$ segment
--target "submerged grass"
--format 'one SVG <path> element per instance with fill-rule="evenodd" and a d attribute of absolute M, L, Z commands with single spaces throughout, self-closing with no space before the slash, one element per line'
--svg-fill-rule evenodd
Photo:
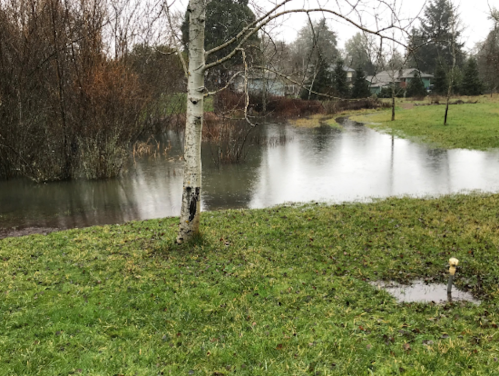
<path fill-rule="evenodd" d="M 497 327 L 499 320 L 499 265 L 496 258 L 499 245 L 499 195 L 453 195 L 436 199 L 393 198 L 368 204 L 313 205 L 253 210 L 234 210 L 202 213 L 203 238 L 178 248 L 174 243 L 178 219 L 172 218 L 59 232 L 45 235 L 0 240 L 0 375 L 227 375 L 235 373 L 241 375 L 474 375 L 499 374 L 499 343 Z M 456 283 L 484 299 L 481 305 L 458 303 L 445 305 L 421 304 L 398 304 L 392 297 L 367 283 L 379 279 L 405 281 L 421 278 L 443 282 L 447 275 L 445 266 L 450 255 L 461 260 Z"/>
<path fill-rule="evenodd" d="M 339 130 L 343 130 L 343 127 L 338 123 L 337 123 L 335 119 L 339 115 L 332 115 L 316 114 L 307 117 L 291 119 L 289 121 L 290 124 L 296 127 L 305 128 L 315 128 L 323 126 L 329 126 Z"/>
<path fill-rule="evenodd" d="M 450 105 L 449 111 L 448 126 L 443 125 L 445 106 L 441 105 L 425 106 L 416 106 L 410 109 L 398 109 L 395 121 L 391 121 L 391 110 L 387 110 L 371 115 L 361 115 L 351 116 L 352 120 L 365 123 L 367 126 L 393 134 L 432 144 L 436 147 L 445 148 L 458 148 L 484 150 L 499 147 L 499 135 L 498 131 L 499 121 L 499 113 L 498 109 L 499 95 L 493 96 L 472 97 L 460 98 L 465 100 L 478 101 L 477 104 Z M 411 101 L 399 101 L 398 105 L 414 103 Z"/>

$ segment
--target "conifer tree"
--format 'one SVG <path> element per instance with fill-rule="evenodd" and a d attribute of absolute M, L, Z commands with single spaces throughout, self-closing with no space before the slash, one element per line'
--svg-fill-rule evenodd
<path fill-rule="evenodd" d="M 478 66 L 475 57 L 470 57 L 467 62 L 465 67 L 462 81 L 460 87 L 460 93 L 463 95 L 468 95 L 470 96 L 483 94 L 483 84 L 479 76 Z"/>
<path fill-rule="evenodd" d="M 422 97 L 426 96 L 426 89 L 422 80 L 418 72 L 414 72 L 414 75 L 410 82 L 409 82 L 406 95 L 409 97 Z"/>
<path fill-rule="evenodd" d="M 421 26 L 412 30 L 412 39 L 411 43 L 413 47 L 418 47 L 413 55 L 414 63 L 417 63 L 418 68 L 424 72 L 435 74 L 439 63 L 443 61 L 448 66 L 452 66 L 453 56 L 452 50 L 455 49 L 456 61 L 456 66 L 461 66 L 464 59 L 464 54 L 463 49 L 464 43 L 461 42 L 461 30 L 457 29 L 451 33 L 452 23 L 459 25 L 457 9 L 451 0 L 431 0 L 426 7 L 424 11 L 424 15 L 421 20 Z"/>
<path fill-rule="evenodd" d="M 325 97 L 315 93 L 326 94 L 330 94 L 332 90 L 332 79 L 331 74 L 328 69 L 324 61 L 319 60 L 317 70 L 316 72 L 310 72 L 307 81 L 304 86 L 307 87 L 301 91 L 300 96 L 303 99 L 318 100 L 325 99 Z"/>
<path fill-rule="evenodd" d="M 435 74 L 434 78 L 433 87 L 433 93 L 439 95 L 444 95 L 447 93 L 448 87 L 448 82 L 446 70 L 442 64 L 438 64 Z"/>
<path fill-rule="evenodd" d="M 352 90 L 352 98 L 366 98 L 370 96 L 371 94 L 369 87 L 369 84 L 366 79 L 363 69 L 360 66 L 356 69 L 354 82 Z"/>
<path fill-rule="evenodd" d="M 350 89 L 349 88 L 347 80 L 347 74 L 344 68 L 344 62 L 341 60 L 337 60 L 336 64 L 333 71 L 333 79 L 332 79 L 335 92 L 339 97 L 344 98 L 348 98 Z"/>

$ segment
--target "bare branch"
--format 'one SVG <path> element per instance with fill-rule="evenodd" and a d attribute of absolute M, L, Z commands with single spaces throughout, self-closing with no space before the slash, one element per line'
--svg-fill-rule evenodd
<path fill-rule="evenodd" d="M 237 72 L 230 78 L 225 86 L 217 90 L 210 92 L 204 94 L 204 97 L 212 96 L 227 89 L 230 86 L 234 79 L 241 75 L 243 72 L 244 71 L 240 71 L 238 72 Z"/>
<path fill-rule="evenodd" d="M 171 18 L 170 7 L 166 1 L 163 4 L 164 9 L 167 16 L 169 26 L 170 26 L 172 37 L 175 47 L 175 49 L 178 55 L 182 65 L 186 79 L 188 76 L 188 70 L 186 62 L 179 47 L 180 44 L 176 33 L 173 27 L 172 19 Z"/>
<path fill-rule="evenodd" d="M 407 31 L 393 24 L 388 27 L 382 29 L 382 31 L 371 30 L 335 11 L 321 8 L 315 8 L 313 9 L 297 9 L 281 12 L 269 17 L 258 25 L 252 28 L 250 28 L 253 24 L 250 25 L 244 28 L 242 32 L 246 32 L 246 35 L 242 39 L 236 48 L 223 58 L 218 60 L 215 62 L 205 65 L 204 69 L 206 70 L 224 63 L 232 58 L 236 53 L 238 48 L 241 48 L 246 41 L 263 27 L 275 19 L 284 15 L 294 13 L 306 13 L 323 12 L 332 14 L 346 21 L 364 32 L 375 35 L 383 39 L 386 39 L 398 44 L 403 47 L 407 47 L 403 42 L 393 37 L 383 35 L 382 32 L 391 29 L 397 29 L 407 34 Z M 232 40 L 208 52 L 211 53 L 219 50 L 221 46 L 226 46 L 234 42 Z"/>
<path fill-rule="evenodd" d="M 339 97 L 332 96 L 328 94 L 322 93 L 317 92 L 308 88 L 304 85 L 303 84 L 298 82 L 291 77 L 280 72 L 266 67 L 260 66 L 252 66 L 253 69 L 259 69 L 261 70 L 270 72 L 275 74 L 285 79 L 294 84 L 299 86 L 305 90 L 309 91 L 313 94 L 325 97 L 330 99 L 347 101 L 354 102 L 359 101 L 364 99 L 347 99 Z"/>

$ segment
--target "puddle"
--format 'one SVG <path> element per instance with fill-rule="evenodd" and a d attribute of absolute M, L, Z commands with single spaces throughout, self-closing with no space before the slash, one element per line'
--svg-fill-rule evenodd
<path fill-rule="evenodd" d="M 386 290 L 400 302 L 419 302 L 428 303 L 432 302 L 437 303 L 442 303 L 462 301 L 467 301 L 479 305 L 480 301 L 476 299 L 469 293 L 458 290 L 454 285 L 453 287 L 451 296 L 447 296 L 447 284 L 428 284 L 421 280 L 417 280 L 408 285 L 402 285 L 395 282 L 388 282 L 380 281 L 370 282 L 371 285 Z"/>

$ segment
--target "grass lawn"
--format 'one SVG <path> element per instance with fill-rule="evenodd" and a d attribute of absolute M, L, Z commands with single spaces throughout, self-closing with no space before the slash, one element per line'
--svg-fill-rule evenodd
<path fill-rule="evenodd" d="M 426 200 L 399 197 L 367 204 L 315 205 L 254 210 L 236 210 L 202 213 L 203 237 L 194 243 L 180 247 L 174 245 L 178 219 L 173 218 L 65 231 L 46 235 L 0 240 L 0 375 L 305 375 L 499 375 L 499 286 L 499 195 L 459 195 Z M 482 304 L 399 304 L 388 294 L 369 285 L 368 281 L 380 279 L 405 281 L 423 277 L 438 281 L 446 280 L 446 262 L 451 255 L 461 260 L 456 283 L 483 299 Z"/>
<path fill-rule="evenodd" d="M 463 100 L 480 101 L 476 104 L 450 105 L 449 110 L 448 126 L 443 126 L 443 120 L 446 106 L 416 106 L 410 109 L 397 108 L 395 121 L 391 123 L 391 112 L 390 108 L 372 115 L 361 115 L 351 116 L 352 120 L 366 123 L 367 126 L 396 135 L 400 137 L 405 137 L 431 144 L 436 147 L 443 148 L 458 148 L 484 150 L 499 147 L 499 94 L 492 97 L 488 96 L 474 97 L 464 97 Z M 413 102 L 406 100 L 398 100 L 397 105 L 410 104 Z M 439 102 L 444 104 L 444 98 Z M 452 98 L 455 100 L 460 98 Z"/>

